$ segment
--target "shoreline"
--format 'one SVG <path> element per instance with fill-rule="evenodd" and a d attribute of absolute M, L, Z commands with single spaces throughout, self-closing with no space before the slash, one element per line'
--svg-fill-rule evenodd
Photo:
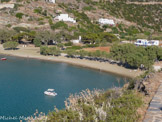
<path fill-rule="evenodd" d="M 20 46 L 18 50 L 3 50 L 3 48 L 1 44 L 0 47 L 0 54 L 3 55 L 14 56 L 24 58 L 36 59 L 40 60 L 56 62 L 61 63 L 66 63 L 68 64 L 77 66 L 85 68 L 93 69 L 98 71 L 105 72 L 112 74 L 121 76 L 129 78 L 134 78 L 142 73 L 142 71 L 133 70 L 124 68 L 124 67 L 119 66 L 115 64 L 111 64 L 107 62 L 89 61 L 90 60 L 80 59 L 68 58 L 61 56 L 58 57 L 54 56 L 44 56 L 39 54 L 39 48 L 33 47 L 24 47 L 26 48 L 21 47 Z"/>

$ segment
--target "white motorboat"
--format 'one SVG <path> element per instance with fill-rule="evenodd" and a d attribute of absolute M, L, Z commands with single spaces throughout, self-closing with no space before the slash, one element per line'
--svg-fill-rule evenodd
<path fill-rule="evenodd" d="M 49 89 L 43 93 L 46 95 L 52 96 L 56 96 L 57 94 L 58 93 L 54 92 L 54 89 Z"/>

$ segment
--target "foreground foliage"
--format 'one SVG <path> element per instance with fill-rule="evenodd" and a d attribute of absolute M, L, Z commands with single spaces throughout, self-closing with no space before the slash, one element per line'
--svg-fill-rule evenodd
<path fill-rule="evenodd" d="M 65 102 L 66 109 L 62 110 L 55 109 L 55 111 L 54 112 L 50 112 L 47 118 L 49 122 L 53 121 L 57 121 L 61 122 L 66 121 L 113 121 L 119 122 L 124 121 L 128 121 L 132 122 L 138 120 L 139 116 L 136 111 L 138 107 L 142 106 L 142 101 L 140 97 L 135 94 L 135 92 L 131 91 L 124 90 L 124 91 L 120 89 L 113 89 L 115 90 L 110 90 L 105 92 L 101 90 L 96 90 L 92 91 L 88 90 L 82 92 L 78 95 L 71 95 Z"/>

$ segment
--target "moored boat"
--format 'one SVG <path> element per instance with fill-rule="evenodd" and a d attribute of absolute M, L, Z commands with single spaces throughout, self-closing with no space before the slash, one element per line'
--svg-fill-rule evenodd
<path fill-rule="evenodd" d="M 1 60 L 7 60 L 7 58 L 1 58 Z"/>
<path fill-rule="evenodd" d="M 57 94 L 58 93 L 54 92 L 54 89 L 49 89 L 43 93 L 46 95 L 52 96 L 56 96 Z"/>

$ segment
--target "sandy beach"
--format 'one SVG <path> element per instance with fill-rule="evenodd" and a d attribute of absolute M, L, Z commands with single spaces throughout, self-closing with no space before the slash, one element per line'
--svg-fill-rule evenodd
<path fill-rule="evenodd" d="M 43 60 L 58 62 L 62 62 L 78 66 L 89 68 L 97 70 L 102 71 L 119 75 L 131 78 L 133 78 L 141 74 L 142 72 L 143 71 L 127 69 L 123 67 L 119 66 L 115 64 L 111 64 L 107 62 L 89 61 L 91 60 L 79 59 L 68 58 L 61 56 L 58 57 L 54 56 L 46 56 L 40 55 L 39 50 L 40 49 L 32 46 L 24 47 L 21 46 L 23 45 L 19 45 L 18 50 L 4 50 L 2 45 L 0 45 L 0 54 L 10 55 L 15 56 L 27 58 L 31 58 Z"/>

